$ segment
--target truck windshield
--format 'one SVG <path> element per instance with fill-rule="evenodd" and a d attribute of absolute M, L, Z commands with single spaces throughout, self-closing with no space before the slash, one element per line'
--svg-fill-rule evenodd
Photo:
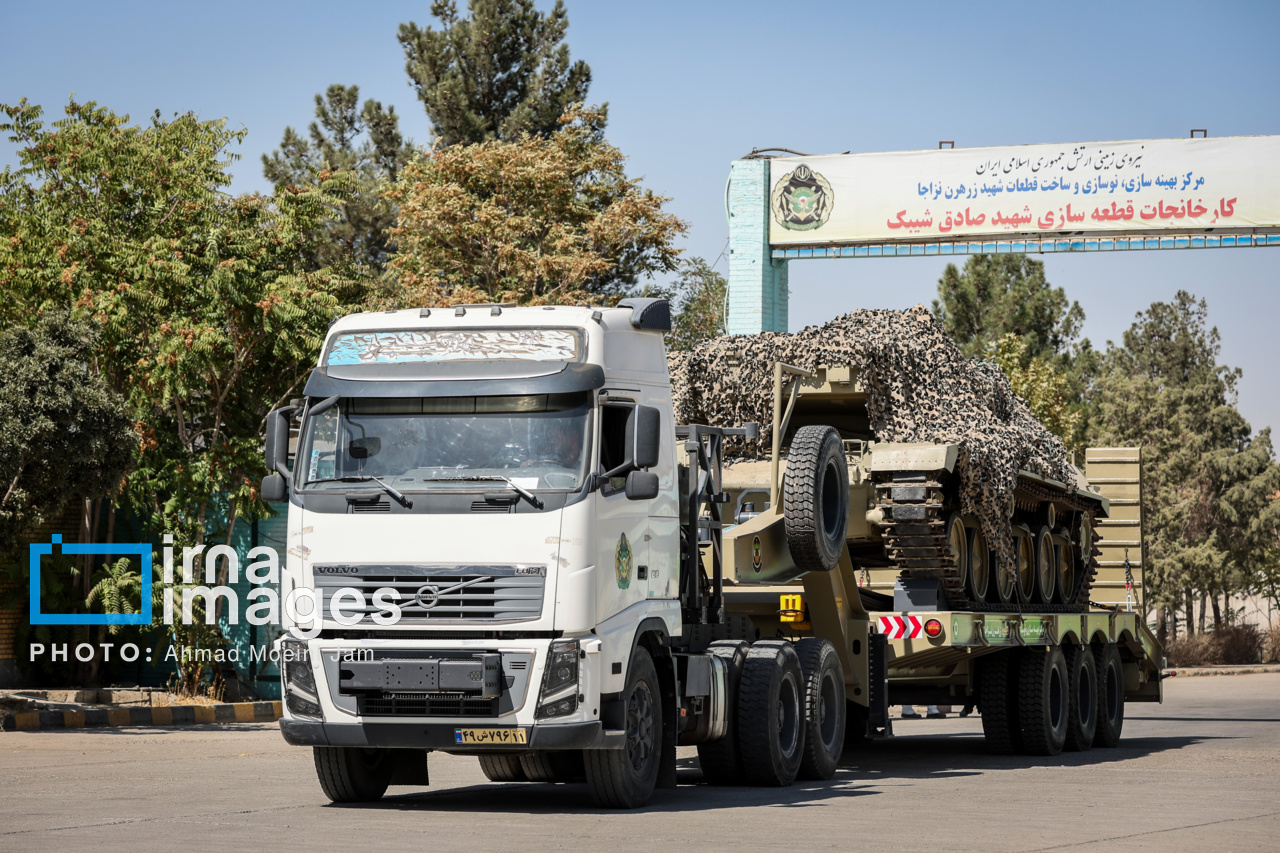
<path fill-rule="evenodd" d="M 352 482 L 343 483 L 340 478 L 377 477 L 401 491 L 483 490 L 494 486 L 475 477 L 503 477 L 528 490 L 578 490 L 585 479 L 589 396 L 578 394 L 442 398 L 344 398 L 317 416 L 306 418 L 298 459 L 300 487 L 307 490 L 351 490 Z"/>

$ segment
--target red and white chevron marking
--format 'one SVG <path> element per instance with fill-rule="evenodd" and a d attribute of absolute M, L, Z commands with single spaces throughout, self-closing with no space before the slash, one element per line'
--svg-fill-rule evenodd
<path fill-rule="evenodd" d="M 878 616 L 878 630 L 890 639 L 915 639 L 924 636 L 923 620 L 911 614 Z"/>

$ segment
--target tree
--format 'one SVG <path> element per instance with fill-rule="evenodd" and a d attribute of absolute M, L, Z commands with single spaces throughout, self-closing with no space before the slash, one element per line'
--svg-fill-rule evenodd
<path fill-rule="evenodd" d="M 374 274 L 381 274 L 394 247 L 388 233 L 394 222 L 394 211 L 381 194 L 385 188 L 396 181 L 412 153 L 412 143 L 403 139 L 394 106 L 383 107 L 380 102 L 369 98 L 360 107 L 358 86 L 331 85 L 323 95 L 315 95 L 316 121 L 309 124 L 309 141 L 301 137 L 292 127 L 286 127 L 279 149 L 262 157 L 264 174 L 279 189 L 290 186 L 313 187 L 336 178 L 347 181 L 350 187 L 338 208 L 338 215 L 321 223 L 325 239 L 319 240 L 310 264 L 315 269 L 346 264 L 362 266 Z"/>
<path fill-rule="evenodd" d="M 665 298 L 671 301 L 672 331 L 665 336 L 668 350 L 689 351 L 702 342 L 726 334 L 725 317 L 725 303 L 728 285 L 724 277 L 712 269 L 702 257 L 690 257 L 681 262 L 677 279 L 671 285 L 652 285 L 644 288 L 641 295 Z"/>
<path fill-rule="evenodd" d="M 68 309 L 101 330 L 91 361 L 108 386 L 124 396 L 139 439 L 135 467 L 125 480 L 123 497 L 154 538 L 166 531 L 189 544 L 232 535 L 238 514 L 265 511 L 255 484 L 264 471 L 260 452 L 266 412 L 299 392 L 331 319 L 361 294 L 352 280 L 312 266 L 320 227 L 342 200 L 334 180 L 312 187 L 288 186 L 273 196 L 228 196 L 230 149 L 245 133 L 186 113 L 165 121 L 157 113 L 145 128 L 94 104 L 69 102 L 64 119 L 46 128 L 41 109 L 24 101 L 0 107 L 7 120 L 0 127 L 18 147 L 19 169 L 0 172 L 0 284 L 9 321 L 20 323 L 47 310 Z M 216 641 L 204 633 L 188 639 Z"/>
<path fill-rule="evenodd" d="M 525 135 L 515 142 L 491 141 L 475 145 L 438 148 L 409 165 L 388 196 L 400 213 L 393 233 L 401 249 L 389 266 L 391 280 L 380 301 L 387 306 L 416 306 L 508 301 L 530 304 L 590 304 L 625 293 L 643 276 L 676 270 L 680 250 L 672 244 L 688 225 L 662 209 L 666 200 L 625 175 L 623 154 L 602 138 L 604 115 L 597 109 L 577 108 L 561 118 L 562 127 L 547 139 Z"/>
<path fill-rule="evenodd" d="M 11 327 L 0 332 L 0 554 L 13 554 L 21 536 L 32 532 L 49 518 L 56 517 L 70 499 L 99 498 L 116 491 L 132 461 L 138 442 L 124 400 L 90 367 L 97 335 L 90 323 L 71 319 L 66 310 L 50 310 L 37 319 L 33 328 Z"/>
<path fill-rule="evenodd" d="M 1070 389 L 1067 377 L 1041 356 L 1027 357 L 1028 340 L 1011 332 L 988 346 L 987 355 L 1008 377 L 1012 389 L 1029 407 L 1037 419 L 1051 432 L 1058 436 L 1072 453 L 1083 450 L 1080 432 L 1083 419 L 1080 411 L 1070 406 Z"/>
<path fill-rule="evenodd" d="M 429 9 L 442 28 L 420 27 L 414 22 L 400 25 L 398 38 L 406 54 L 406 71 L 433 125 L 437 145 L 444 146 L 500 140 L 515 142 L 525 133 L 548 138 L 558 130 L 560 117 L 575 103 L 585 103 L 592 73 L 584 61 L 571 62 L 568 45 L 563 43 L 569 20 L 562 1 L 558 0 L 548 14 L 538 13 L 533 0 L 468 0 L 469 17 L 459 18 L 455 2 L 436 0 Z M 605 113 L 601 108 L 598 121 L 603 125 Z"/>
<path fill-rule="evenodd" d="M 1141 445 L 1144 449 L 1143 509 L 1146 531 L 1145 569 L 1149 606 L 1155 606 L 1162 636 L 1181 609 L 1188 633 L 1196 629 L 1195 600 L 1200 597 L 1200 629 L 1204 628 L 1206 606 L 1211 603 L 1217 626 L 1224 617 L 1218 599 L 1255 584 L 1280 528 L 1280 508 L 1273 499 L 1280 486 L 1280 469 L 1275 464 L 1269 429 L 1255 436 L 1235 407 L 1235 389 L 1242 372 L 1219 364 L 1220 335 L 1208 325 L 1207 303 L 1181 290 L 1170 303 L 1153 303 L 1124 334 L 1123 347 L 1109 346 L 1096 390 L 1096 417 L 1091 429 L 1094 442 Z"/>

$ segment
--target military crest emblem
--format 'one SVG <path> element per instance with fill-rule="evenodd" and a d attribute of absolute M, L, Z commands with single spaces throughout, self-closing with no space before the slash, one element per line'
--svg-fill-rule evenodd
<path fill-rule="evenodd" d="M 771 196 L 770 207 L 775 221 L 784 228 L 795 231 L 805 231 L 818 229 L 830 219 L 834 201 L 834 194 L 828 180 L 802 163 L 796 169 L 782 177 L 777 183 Z"/>
<path fill-rule="evenodd" d="M 632 574 L 633 556 L 631 546 L 625 534 L 622 532 L 615 551 L 615 570 L 616 578 L 619 589 L 626 589 L 630 586 Z"/>

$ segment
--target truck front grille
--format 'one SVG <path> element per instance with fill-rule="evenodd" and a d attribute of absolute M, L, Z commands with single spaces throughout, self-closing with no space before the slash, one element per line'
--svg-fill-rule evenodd
<path fill-rule="evenodd" d="M 419 694 L 402 694 L 364 695 L 358 697 L 358 711 L 363 716 L 463 717 L 499 717 L 499 698 L 490 699 L 466 697 L 455 694 L 423 693 Z"/>
<path fill-rule="evenodd" d="M 361 601 L 353 602 L 349 596 L 340 604 L 343 614 L 361 614 L 361 624 L 373 624 L 372 616 L 379 611 L 372 598 L 377 590 L 390 587 L 398 592 L 401 611 L 400 625 L 449 622 L 510 622 L 534 620 L 542 614 L 546 575 L 544 566 L 316 565 L 313 570 L 315 586 L 324 619 L 333 619 L 332 598 L 339 589 L 350 588 L 360 593 Z"/>

